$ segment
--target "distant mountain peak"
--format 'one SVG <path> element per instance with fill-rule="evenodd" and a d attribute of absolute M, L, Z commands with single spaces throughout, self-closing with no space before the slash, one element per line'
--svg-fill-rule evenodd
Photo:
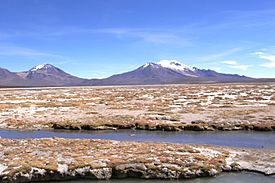
<path fill-rule="evenodd" d="M 159 67 L 159 64 L 153 63 L 154 62 L 149 62 L 145 64 L 141 67 L 143 68 L 152 67 Z"/>
<path fill-rule="evenodd" d="M 42 64 L 38 65 L 32 68 L 30 71 L 34 72 L 40 70 L 52 68 L 56 68 L 52 65 L 50 64 Z"/>

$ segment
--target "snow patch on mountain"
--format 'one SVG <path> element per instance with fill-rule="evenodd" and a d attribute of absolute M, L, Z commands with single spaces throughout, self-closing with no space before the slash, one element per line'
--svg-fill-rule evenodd
<path fill-rule="evenodd" d="M 32 68 L 31 71 L 36 71 L 41 69 L 45 67 L 46 64 L 42 64 L 38 65 Z"/>
<path fill-rule="evenodd" d="M 185 65 L 180 62 L 176 60 L 160 60 L 157 64 L 161 65 L 162 67 L 169 68 L 175 70 L 184 70 L 191 69 L 186 65 Z"/>
<path fill-rule="evenodd" d="M 188 66 L 176 60 L 161 60 L 156 64 L 158 64 L 163 67 L 166 68 L 168 68 L 178 72 L 184 75 L 193 77 L 197 77 L 196 73 L 193 72 L 195 71 Z"/>
<path fill-rule="evenodd" d="M 156 68 L 163 67 L 161 65 L 151 62 L 145 64 L 141 67 L 145 68 L 150 66 L 151 67 Z"/>
<path fill-rule="evenodd" d="M 153 64 L 149 63 L 147 63 L 143 65 L 143 68 L 145 68 Z"/>
<path fill-rule="evenodd" d="M 47 69 L 55 68 L 53 65 L 49 64 L 41 64 L 39 65 L 38 65 L 34 67 L 29 71 L 33 71 L 32 72 L 38 71 L 44 69 L 42 70 Z"/>
<path fill-rule="evenodd" d="M 149 63 L 147 63 L 143 65 L 143 68 L 145 68 L 149 66 Z"/>

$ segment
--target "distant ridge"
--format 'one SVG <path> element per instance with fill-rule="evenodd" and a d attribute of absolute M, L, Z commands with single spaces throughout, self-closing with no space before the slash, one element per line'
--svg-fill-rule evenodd
<path fill-rule="evenodd" d="M 275 78 L 259 79 L 252 78 L 235 74 L 226 74 L 217 72 L 213 70 L 199 69 L 195 67 L 191 68 L 175 60 L 161 60 L 156 63 L 151 62 L 143 65 L 132 71 L 114 75 L 104 79 L 87 79 L 81 78 L 71 75 L 56 67 L 50 64 L 44 64 L 38 65 L 27 71 L 19 72 L 16 73 L 0 67 L 0 86 L 86 86 L 84 85 L 91 86 L 118 85 L 143 85 L 166 84 L 200 83 L 224 83 L 247 82 L 275 82 Z"/>
<path fill-rule="evenodd" d="M 236 74 L 227 74 L 219 73 L 215 71 L 195 68 L 191 68 L 177 61 L 173 60 L 162 60 L 157 63 L 148 63 L 132 71 L 120 74 L 114 75 L 105 79 L 102 79 L 95 82 L 93 81 L 88 81 L 87 85 L 136 85 L 159 84 L 164 84 L 197 83 L 211 83 L 234 82 L 250 82 L 256 80 L 256 79 L 238 75 Z"/>

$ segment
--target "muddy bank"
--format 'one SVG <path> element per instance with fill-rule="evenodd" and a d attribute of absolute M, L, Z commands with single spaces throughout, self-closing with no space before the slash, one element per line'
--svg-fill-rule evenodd
<path fill-rule="evenodd" d="M 100 179 L 123 178 L 130 177 L 148 179 L 183 179 L 210 176 L 214 176 L 224 171 L 237 171 L 244 170 L 261 172 L 267 175 L 271 175 L 275 173 L 275 151 L 228 148 L 192 145 L 161 144 L 103 140 L 90 140 L 51 138 L 45 139 L 30 139 L 20 140 L 0 139 L 0 147 L 2 150 L 0 154 L 0 180 L 3 182 L 22 182 L 54 180 L 65 180 L 79 178 Z"/>
<path fill-rule="evenodd" d="M 183 122 L 165 122 L 161 121 L 157 122 L 157 121 L 153 122 L 150 120 L 129 119 L 126 122 L 125 119 L 121 119 L 121 121 L 110 120 L 106 120 L 105 122 L 98 123 L 94 123 L 93 120 L 80 123 L 75 121 L 57 122 L 50 123 L 49 126 L 54 129 L 73 130 L 107 130 L 130 129 L 138 130 L 161 131 L 213 131 L 217 130 L 222 131 L 234 131 L 238 130 L 257 131 L 275 131 L 275 121 L 271 121 L 263 123 L 241 123 L 237 124 L 231 123 L 208 123 L 201 121 L 192 121 L 191 123 L 187 124 Z"/>

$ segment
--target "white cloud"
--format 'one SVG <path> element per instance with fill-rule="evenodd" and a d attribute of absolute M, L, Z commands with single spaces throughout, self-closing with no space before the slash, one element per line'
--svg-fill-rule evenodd
<path fill-rule="evenodd" d="M 75 63 L 75 61 L 65 56 L 48 52 L 43 51 L 35 49 L 28 48 L 19 46 L 12 44 L 5 45 L 4 44 L 0 45 L 0 56 L 3 57 L 7 57 L 24 58 L 34 60 L 38 62 L 39 65 L 42 62 L 40 61 L 57 65 L 62 65 L 70 63 L 71 64 Z"/>
<path fill-rule="evenodd" d="M 188 39 L 175 32 L 167 30 L 163 30 L 145 29 L 139 29 L 137 28 L 133 29 L 115 28 L 111 28 L 109 29 L 99 29 L 92 31 L 95 33 L 107 33 L 112 34 L 119 38 L 130 37 L 134 37 L 142 39 L 144 41 L 149 43 L 160 44 L 186 44 L 188 45 L 190 43 Z"/>
<path fill-rule="evenodd" d="M 205 56 L 195 58 L 195 60 L 200 61 L 198 62 L 212 61 L 219 60 L 229 55 L 245 50 L 247 48 L 241 47 L 237 47 L 233 48 L 217 53 L 207 55 L 203 55 Z"/>
<path fill-rule="evenodd" d="M 36 50 L 28 48 L 20 47 L 16 46 L 12 46 L 0 45 L 0 55 L 7 56 L 17 56 L 32 57 L 37 56 L 52 57 L 56 57 L 61 58 L 62 56 L 45 52 L 43 52 Z"/>
<path fill-rule="evenodd" d="M 269 63 L 265 63 L 260 65 L 260 66 L 268 68 L 275 68 L 275 62 L 271 62 Z"/>
<path fill-rule="evenodd" d="M 266 61 L 268 61 L 264 63 L 260 65 L 260 66 L 268 68 L 275 68 L 275 55 L 267 54 L 263 52 L 255 52 L 254 54 L 258 56 L 258 58 L 262 59 Z"/>
<path fill-rule="evenodd" d="M 246 70 L 250 67 L 252 67 L 252 65 L 244 65 L 238 64 L 240 65 L 234 65 L 228 66 L 231 68 L 243 70 Z"/>
<path fill-rule="evenodd" d="M 258 55 L 263 55 L 264 53 L 260 51 L 258 52 L 253 53 L 253 54 Z"/>
<path fill-rule="evenodd" d="M 226 60 L 228 61 L 223 61 L 222 63 L 230 65 L 236 65 L 238 63 L 236 61 L 232 60 Z"/>
<path fill-rule="evenodd" d="M 252 67 L 252 65 L 239 64 L 237 61 L 231 60 L 228 60 L 221 62 L 225 64 L 229 66 L 228 67 L 241 70 L 246 70 L 250 67 Z"/>

